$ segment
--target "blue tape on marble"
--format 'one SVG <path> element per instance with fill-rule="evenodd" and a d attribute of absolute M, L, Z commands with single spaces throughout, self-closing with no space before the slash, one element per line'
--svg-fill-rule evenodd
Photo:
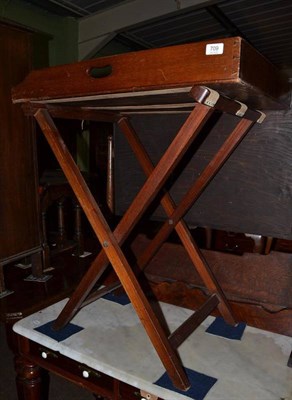
<path fill-rule="evenodd" d="M 237 324 L 236 326 L 233 326 L 225 322 L 223 318 L 219 317 L 214 320 L 214 321 L 205 331 L 211 334 L 223 337 L 233 340 L 241 340 L 243 334 L 246 326 L 246 324 L 242 322 Z"/>
<path fill-rule="evenodd" d="M 155 383 L 155 384 L 164 388 L 181 394 L 192 399 L 197 400 L 203 400 L 209 391 L 217 381 L 217 379 L 209 376 L 187 368 L 184 369 L 189 379 L 191 386 L 187 391 L 183 391 L 178 389 L 174 387 L 167 373 L 164 373 Z"/>
<path fill-rule="evenodd" d="M 54 321 L 51 321 L 47 323 L 36 328 L 34 329 L 37 331 L 59 342 L 60 342 L 66 339 L 84 329 L 84 328 L 74 324 L 70 323 L 68 323 L 65 327 L 60 330 L 55 331 L 52 327 Z"/>
<path fill-rule="evenodd" d="M 120 295 L 116 295 L 112 293 L 109 293 L 105 295 L 101 298 L 120 304 L 121 305 L 126 305 L 130 303 L 130 301 L 127 295 L 125 294 Z"/>

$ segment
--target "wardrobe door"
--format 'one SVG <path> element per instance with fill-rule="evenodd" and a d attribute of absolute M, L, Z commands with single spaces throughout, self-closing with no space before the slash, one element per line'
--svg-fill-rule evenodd
<path fill-rule="evenodd" d="M 11 88 L 22 81 L 31 68 L 32 60 L 32 33 L 19 28 L 0 22 L 0 261 L 12 259 L 37 251 L 41 244 L 40 235 L 37 182 L 35 136 L 31 119 L 24 116 L 20 106 L 11 104 Z"/>

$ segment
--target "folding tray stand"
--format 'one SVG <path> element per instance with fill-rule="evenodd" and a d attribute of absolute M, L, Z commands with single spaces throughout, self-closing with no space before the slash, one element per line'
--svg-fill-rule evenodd
<path fill-rule="evenodd" d="M 250 108 L 284 108 L 286 103 L 279 100 L 288 92 L 288 85 L 275 68 L 244 41 L 239 37 L 220 40 L 212 43 L 206 42 L 145 51 L 87 61 L 33 72 L 13 90 L 13 102 L 22 103 L 26 114 L 34 116 L 49 143 L 86 215 L 102 247 L 101 251 L 86 273 L 75 291 L 54 323 L 54 329 L 60 329 L 66 325 L 81 307 L 116 288 L 115 284 L 92 293 L 92 289 L 110 263 L 114 269 L 168 374 L 174 385 L 181 390 L 187 390 L 190 385 L 176 349 L 217 306 L 226 323 L 236 324 L 230 305 L 223 292 L 199 250 L 183 218 L 253 125 L 264 120 L 264 113 Z M 154 199 L 164 189 L 161 204 L 167 217 L 161 228 L 137 260 L 140 269 L 144 269 L 173 230 L 175 230 L 210 294 L 209 300 L 168 337 L 154 312 L 121 248 L 124 242 Z M 67 149 L 53 120 L 55 117 L 88 120 L 116 122 L 127 139 L 147 178 L 145 183 L 114 230 L 112 231 Z M 221 147 L 177 205 L 163 186 L 214 112 L 229 113 L 238 116 L 238 122 Z M 150 159 L 131 124 L 130 114 L 146 112 L 186 112 L 186 119 L 173 141 L 155 166 Z M 256 75 L 254 68 L 261 71 Z"/>

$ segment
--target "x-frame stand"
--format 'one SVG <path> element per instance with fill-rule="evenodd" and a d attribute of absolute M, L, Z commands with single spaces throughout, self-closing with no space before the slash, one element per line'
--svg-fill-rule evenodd
<path fill-rule="evenodd" d="M 114 269 L 122 285 L 138 315 L 173 384 L 180 389 L 187 390 L 190 385 L 176 350 L 182 343 L 217 306 L 225 321 L 231 324 L 236 323 L 229 304 L 220 286 L 208 266 L 191 235 L 183 217 L 217 173 L 255 122 L 262 122 L 264 114 L 259 111 L 250 110 L 245 104 L 224 97 L 218 93 L 205 87 L 195 86 L 190 93 L 195 101 L 195 106 L 178 132 L 176 136 L 155 167 L 139 140 L 127 116 L 116 114 L 83 109 L 79 108 L 74 114 L 81 119 L 107 120 L 116 121 L 126 137 L 145 173 L 148 178 L 117 226 L 112 232 L 63 141 L 55 125 L 52 117 L 58 115 L 58 109 L 33 105 L 36 109 L 34 115 L 48 141 L 88 219 L 97 237 L 103 248 L 92 264 L 60 314 L 54 323 L 54 329 L 60 329 L 68 323 L 80 308 L 99 297 L 116 288 L 117 284 L 90 294 L 94 286 L 110 263 Z M 210 297 L 202 307 L 191 316 L 174 332 L 168 338 L 164 331 L 123 252 L 121 246 L 151 203 L 164 186 L 168 178 L 215 110 L 238 115 L 239 121 L 219 150 L 187 192 L 177 206 L 166 191 L 160 202 L 167 215 L 166 221 L 142 254 L 138 257 L 137 264 L 141 269 L 145 268 L 171 232 L 175 229 L 190 258 L 210 293 Z"/>

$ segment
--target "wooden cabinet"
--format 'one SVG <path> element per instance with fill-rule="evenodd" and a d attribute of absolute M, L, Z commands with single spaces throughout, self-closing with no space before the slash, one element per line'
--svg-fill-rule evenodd
<path fill-rule="evenodd" d="M 13 105 L 11 99 L 11 88 L 23 80 L 31 68 L 32 60 L 32 34 L 26 30 L 0 22 L 0 105 L 0 196 L 0 263 L 3 264 L 27 254 L 31 254 L 40 250 L 41 245 L 39 221 L 36 166 L 35 136 L 31 119 L 25 117 L 19 105 Z"/>

